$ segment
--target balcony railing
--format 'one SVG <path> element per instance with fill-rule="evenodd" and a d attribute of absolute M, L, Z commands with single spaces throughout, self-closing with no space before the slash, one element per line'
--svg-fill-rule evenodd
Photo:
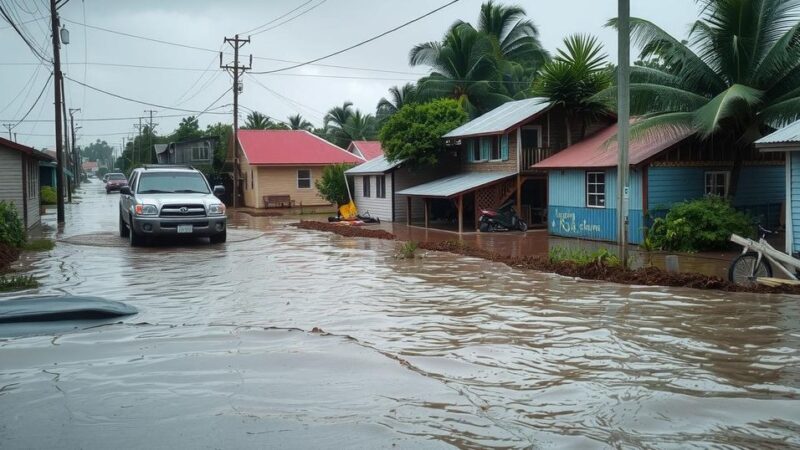
<path fill-rule="evenodd" d="M 551 156 L 555 153 L 552 148 L 522 148 L 520 166 L 520 171 L 529 171 L 532 165 L 536 164 L 545 159 Z"/>

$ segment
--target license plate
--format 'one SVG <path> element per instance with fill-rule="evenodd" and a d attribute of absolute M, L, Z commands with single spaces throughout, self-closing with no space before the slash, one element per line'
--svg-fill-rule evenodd
<path fill-rule="evenodd" d="M 187 233 L 192 233 L 193 231 L 193 225 L 189 224 L 190 225 L 178 225 L 177 228 L 177 233 L 182 233 L 180 234 Z"/>

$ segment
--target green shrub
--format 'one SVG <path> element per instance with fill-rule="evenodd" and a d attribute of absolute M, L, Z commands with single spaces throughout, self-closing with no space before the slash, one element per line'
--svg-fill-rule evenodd
<path fill-rule="evenodd" d="M 398 244 L 396 248 L 396 253 L 395 257 L 403 259 L 411 259 L 415 258 L 418 247 L 418 243 L 413 241 L 408 241 L 401 244 Z"/>
<path fill-rule="evenodd" d="M 596 263 L 611 266 L 619 266 L 620 262 L 619 257 L 608 250 L 604 248 L 593 251 L 580 248 L 577 249 L 557 246 L 550 249 L 549 254 L 549 260 L 552 262 L 562 262 L 566 261 L 573 262 L 582 266 Z"/>
<path fill-rule="evenodd" d="M 32 276 L 10 276 L 8 277 L 0 277 L 0 292 L 35 288 L 39 286 L 38 281 Z"/>
<path fill-rule="evenodd" d="M 734 209 L 727 200 L 716 196 L 708 196 L 703 198 L 679 203 L 672 206 L 665 218 L 656 218 L 647 235 L 653 247 L 663 250 L 693 252 L 726 249 L 729 245 L 729 238 L 732 233 L 748 237 L 752 237 L 754 230 L 753 221 L 751 217 Z"/>
<path fill-rule="evenodd" d="M 346 164 L 335 164 L 324 167 L 321 178 L 316 180 L 315 184 L 322 198 L 329 202 L 338 206 L 349 203 L 350 199 L 347 188 L 347 184 L 345 180 L 345 171 L 353 166 Z"/>
<path fill-rule="evenodd" d="M 0 201 L 0 242 L 15 247 L 20 247 L 24 244 L 26 236 L 23 224 L 13 203 L 4 201 Z"/>
<path fill-rule="evenodd" d="M 37 239 L 26 242 L 23 247 L 25 251 L 47 251 L 52 250 L 55 246 L 55 242 L 49 239 Z"/>
<path fill-rule="evenodd" d="M 49 186 L 43 186 L 41 189 L 41 197 L 40 195 L 42 205 L 52 205 L 56 204 L 57 200 L 57 196 L 56 191 L 53 187 Z"/>

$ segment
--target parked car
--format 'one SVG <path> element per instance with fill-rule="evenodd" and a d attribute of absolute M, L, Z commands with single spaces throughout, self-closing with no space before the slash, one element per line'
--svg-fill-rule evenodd
<path fill-rule="evenodd" d="M 160 236 L 183 236 L 208 237 L 212 244 L 226 242 L 226 206 L 217 198 L 225 193 L 224 186 L 216 186 L 212 189 L 205 177 L 199 170 L 186 166 L 169 166 L 149 165 L 134 170 L 131 175 L 129 186 L 122 186 L 119 207 L 119 233 L 121 237 L 128 237 L 131 246 L 141 245 L 146 238 Z"/>
<path fill-rule="evenodd" d="M 106 191 L 108 195 L 112 191 L 119 191 L 123 187 L 128 185 L 128 181 L 124 174 L 120 173 L 112 173 L 107 175 L 106 184 Z"/>

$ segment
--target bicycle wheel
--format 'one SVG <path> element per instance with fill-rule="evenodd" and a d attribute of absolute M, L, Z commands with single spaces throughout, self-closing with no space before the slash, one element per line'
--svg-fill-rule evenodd
<path fill-rule="evenodd" d="M 764 257 L 758 264 L 758 254 L 755 252 L 748 252 L 737 257 L 731 264 L 729 271 L 729 281 L 742 286 L 752 286 L 757 284 L 756 278 L 761 277 L 772 277 L 772 268 L 769 262 Z"/>

